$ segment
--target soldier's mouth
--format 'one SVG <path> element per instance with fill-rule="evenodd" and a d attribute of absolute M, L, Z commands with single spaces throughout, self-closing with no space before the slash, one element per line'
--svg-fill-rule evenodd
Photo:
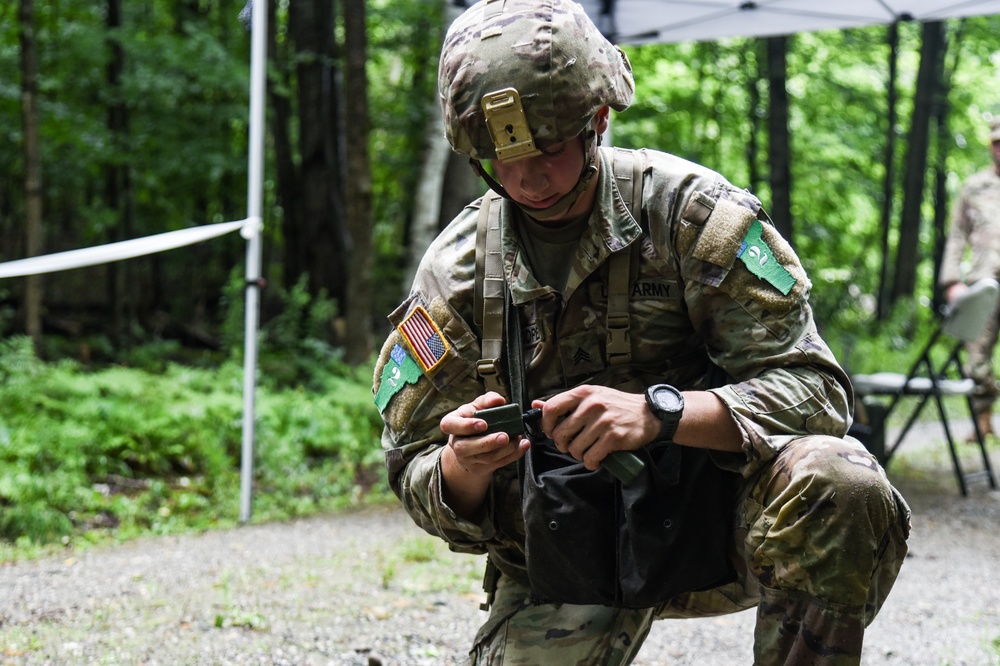
<path fill-rule="evenodd" d="M 526 199 L 522 203 L 527 207 L 538 210 L 543 210 L 550 207 L 559 201 L 562 195 L 557 194 L 540 200 Z"/>

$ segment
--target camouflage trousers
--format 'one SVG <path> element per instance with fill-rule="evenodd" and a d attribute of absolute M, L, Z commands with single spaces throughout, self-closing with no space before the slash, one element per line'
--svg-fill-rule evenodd
<path fill-rule="evenodd" d="M 733 562 L 737 568 L 738 580 L 724 586 L 671 599 L 659 607 L 639 610 L 533 601 L 530 590 L 506 576 L 500 577 L 490 615 L 478 633 L 469 660 L 475 666 L 532 666 L 556 662 L 562 666 L 616 666 L 629 664 L 637 655 L 654 619 L 704 617 L 758 608 L 753 644 L 754 665 L 836 666 L 859 663 L 865 627 L 874 619 L 896 578 L 906 552 L 911 512 L 871 455 L 856 440 L 815 436 L 799 438 L 782 449 L 777 458 L 745 482 L 736 506 Z"/>
<path fill-rule="evenodd" d="M 998 396 L 998 390 L 993 359 L 994 352 L 1000 333 L 1000 308 L 992 314 L 988 321 L 986 327 L 978 338 L 966 344 L 967 357 L 965 370 L 967 375 L 975 381 L 976 393 L 972 399 L 973 412 L 978 413 L 985 411 L 990 411 Z"/>

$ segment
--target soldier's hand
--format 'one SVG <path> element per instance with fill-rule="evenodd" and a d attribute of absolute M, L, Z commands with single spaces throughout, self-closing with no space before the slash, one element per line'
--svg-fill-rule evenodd
<path fill-rule="evenodd" d="M 448 441 L 442 452 L 440 461 L 443 480 L 442 489 L 445 501 L 457 515 L 472 520 L 480 509 L 487 493 L 493 471 L 513 462 L 523 456 L 530 444 L 528 439 L 520 437 L 512 438 L 504 432 L 482 435 L 488 426 L 485 420 L 473 416 L 477 410 L 503 405 L 505 401 L 501 395 L 490 392 L 444 416 L 440 423 L 441 431 L 448 436 Z"/>
<path fill-rule="evenodd" d="M 556 395 L 544 402 L 537 401 L 531 406 L 543 408 L 542 431 L 555 442 L 557 449 L 583 462 L 588 469 L 595 470 L 609 453 L 618 450 L 636 450 L 654 440 L 659 431 L 659 422 L 647 408 L 643 394 L 628 393 L 602 386 L 582 385 Z"/>
<path fill-rule="evenodd" d="M 500 432 L 487 435 L 482 434 L 487 428 L 486 421 L 473 415 L 476 411 L 505 404 L 504 398 L 494 391 L 479 397 L 470 404 L 464 405 L 444 416 L 441 421 L 440 426 L 443 433 L 448 436 L 447 450 L 443 455 L 448 457 L 463 473 L 488 479 L 495 470 L 521 458 L 527 450 L 530 444 L 528 440 L 519 436 L 511 438 L 507 433 Z"/>
<path fill-rule="evenodd" d="M 961 282 L 954 283 L 946 291 L 946 299 L 948 303 L 953 303 L 963 294 L 969 289 L 968 285 Z"/>

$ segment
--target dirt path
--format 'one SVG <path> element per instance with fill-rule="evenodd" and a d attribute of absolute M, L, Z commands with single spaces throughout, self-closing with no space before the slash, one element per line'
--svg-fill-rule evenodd
<path fill-rule="evenodd" d="M 451 554 L 438 542 L 423 535 L 398 509 L 371 510 L 285 524 L 258 525 L 188 537 L 151 539 L 54 558 L 0 566 L 0 664 L 23 665 L 48 664 L 177 664 L 434 665 L 458 664 L 484 615 L 479 611 L 482 558 Z M 931 447 L 907 444 L 890 467 L 890 475 L 915 510 L 911 554 L 887 603 L 867 634 L 863 663 L 874 665 L 1000 665 L 1000 492 L 974 487 L 967 499 L 959 495 L 941 442 L 927 432 L 915 435 Z M 751 664 L 753 612 L 713 619 L 658 622 L 636 664 L 714 666 Z M 994 455 L 994 466 L 1000 470 L 1000 449 Z"/>

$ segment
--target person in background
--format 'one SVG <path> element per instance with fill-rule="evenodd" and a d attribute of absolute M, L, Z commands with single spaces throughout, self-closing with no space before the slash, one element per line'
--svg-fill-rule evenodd
<path fill-rule="evenodd" d="M 1000 278 L 1000 116 L 993 118 L 990 124 L 990 150 L 993 164 L 967 178 L 951 210 L 949 235 L 946 242 L 938 284 L 945 290 L 946 300 L 951 303 L 967 289 L 969 284 L 983 278 Z M 1000 328 L 1000 308 L 993 315 L 980 337 L 966 345 L 967 357 L 966 372 L 974 381 L 977 389 L 972 404 L 979 430 L 985 436 L 995 436 L 992 420 L 992 411 L 998 395 L 998 389 L 993 358 Z M 968 441 L 975 441 L 976 435 L 974 431 L 968 436 Z M 964 264 L 967 252 L 970 256 L 968 264 Z"/>
<path fill-rule="evenodd" d="M 453 23 L 443 44 L 438 77 L 446 134 L 491 189 L 443 230 L 423 257 L 408 298 L 389 317 L 393 327 L 374 369 L 373 394 L 385 424 L 382 437 L 389 483 L 416 524 L 458 552 L 487 553 L 485 620 L 470 649 L 470 664 L 518 666 L 549 664 L 618 666 L 631 663 L 656 619 L 707 616 L 755 608 L 754 664 L 859 664 L 864 633 L 890 591 L 907 550 L 910 512 L 872 455 L 847 436 L 854 396 L 848 378 L 817 331 L 808 299 L 811 284 L 793 250 L 771 225 L 758 199 L 713 171 L 664 152 L 600 147 L 611 113 L 629 107 L 634 93 L 633 72 L 625 54 L 606 40 L 578 4 L 567 0 L 488 0 L 475 4 Z M 481 411 L 515 402 L 513 429 L 493 433 Z M 536 426 L 522 437 L 521 409 Z"/>

